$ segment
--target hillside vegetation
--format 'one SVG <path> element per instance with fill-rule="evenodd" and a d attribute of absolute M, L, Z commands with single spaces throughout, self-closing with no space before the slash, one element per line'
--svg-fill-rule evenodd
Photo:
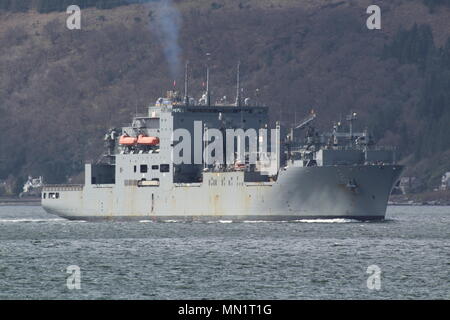
<path fill-rule="evenodd" d="M 179 35 L 180 61 L 190 60 L 192 92 L 199 98 L 204 80 L 206 53 L 211 53 L 211 82 L 214 96 L 234 98 L 234 84 L 236 64 L 240 59 L 245 95 L 271 106 L 272 120 L 280 119 L 284 125 L 292 124 L 314 108 L 319 115 L 319 123 L 323 129 L 351 110 L 358 112 L 362 123 L 368 125 L 382 144 L 398 146 L 398 157 L 409 166 L 409 173 L 422 176 L 430 189 L 436 185 L 442 172 L 449 169 L 450 146 L 450 9 L 448 1 L 402 0 L 385 1 L 259 0 L 171 1 L 180 13 Z M 43 175 L 48 183 L 64 182 L 81 171 L 84 160 L 95 160 L 101 153 L 103 133 L 109 128 L 125 124 L 136 111 L 142 112 L 177 81 L 178 89 L 182 89 L 182 71 L 174 73 L 167 60 L 166 42 L 159 29 L 159 2 L 121 5 L 111 9 L 103 9 L 102 1 L 79 1 L 82 6 L 82 30 L 67 30 L 65 7 L 50 8 L 51 1 L 18 1 L 1 1 L 0 10 L 0 142 L 0 179 L 22 179 L 29 175 Z M 366 26 L 366 8 L 374 2 L 381 4 L 382 30 L 368 30 Z M 19 3 L 29 3 L 21 9 Z"/>

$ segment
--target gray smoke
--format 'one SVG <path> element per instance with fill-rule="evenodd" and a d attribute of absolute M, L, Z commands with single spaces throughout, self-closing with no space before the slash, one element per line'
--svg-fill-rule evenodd
<path fill-rule="evenodd" d="M 150 22 L 151 31 L 155 33 L 159 39 L 163 47 L 164 54 L 170 69 L 171 76 L 175 80 L 181 73 L 182 64 L 181 61 L 181 49 L 179 45 L 179 35 L 182 19 L 179 11 L 174 4 L 172 0 L 161 0 L 153 3 L 152 7 L 153 11 L 153 21 Z"/>

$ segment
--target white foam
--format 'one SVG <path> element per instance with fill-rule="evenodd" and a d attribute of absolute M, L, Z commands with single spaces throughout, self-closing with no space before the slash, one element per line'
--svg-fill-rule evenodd
<path fill-rule="evenodd" d="M 293 222 L 308 223 L 343 223 L 358 222 L 358 221 L 350 219 L 340 218 L 336 218 L 332 219 L 307 219 L 293 220 Z"/>

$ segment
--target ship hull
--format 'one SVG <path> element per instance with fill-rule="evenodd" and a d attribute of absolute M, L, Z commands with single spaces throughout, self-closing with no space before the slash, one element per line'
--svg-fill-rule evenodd
<path fill-rule="evenodd" d="M 44 187 L 46 198 L 42 200 L 42 206 L 48 212 L 68 219 L 79 220 L 140 220 L 163 221 L 212 221 L 216 220 L 233 221 L 288 221 L 304 219 L 327 219 L 340 218 L 355 219 L 367 221 L 384 219 L 389 195 L 404 168 L 396 165 L 353 165 L 355 166 L 288 167 L 280 171 L 275 182 L 245 182 L 244 172 L 204 173 L 203 182 L 188 184 L 170 184 L 155 186 L 140 187 L 136 185 L 87 185 L 83 187 L 57 186 Z M 51 193 L 58 193 L 58 198 L 47 197 Z"/>

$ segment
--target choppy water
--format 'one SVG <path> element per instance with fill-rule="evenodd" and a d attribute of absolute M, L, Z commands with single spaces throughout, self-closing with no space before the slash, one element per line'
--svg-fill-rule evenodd
<path fill-rule="evenodd" d="M 148 221 L 120 223 L 105 223 L 72 222 L 46 214 L 40 207 L 0 207 L 0 299 L 315 299 L 450 299 L 450 207 L 388 207 L 387 222 L 363 223 L 344 219 L 288 222 L 230 223 L 226 221 L 211 223 L 155 223 Z M 70 265 L 78 265 L 81 270 L 81 290 L 69 290 L 66 285 L 68 275 L 66 268 Z M 369 290 L 367 286 L 367 267 L 376 264 L 381 270 L 381 290 Z"/>

